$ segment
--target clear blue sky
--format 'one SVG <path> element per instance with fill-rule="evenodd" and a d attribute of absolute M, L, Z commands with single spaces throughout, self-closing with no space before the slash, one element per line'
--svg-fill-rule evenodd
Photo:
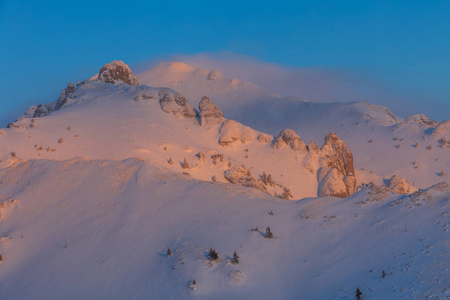
<path fill-rule="evenodd" d="M 55 100 L 67 82 L 85 79 L 96 73 L 102 65 L 114 59 L 120 59 L 132 66 L 141 62 L 177 54 L 193 54 L 201 52 L 229 51 L 250 56 L 262 61 L 280 64 L 285 67 L 334 68 L 357 71 L 379 79 L 400 92 L 410 95 L 414 101 L 429 101 L 437 110 L 428 114 L 437 119 L 450 119 L 450 1 L 363 1 L 357 0 L 335 1 L 211 1 L 114 1 L 16 1 L 0 0 L 0 63 L 1 67 L 0 94 L 0 120 L 13 119 L 27 106 Z"/>

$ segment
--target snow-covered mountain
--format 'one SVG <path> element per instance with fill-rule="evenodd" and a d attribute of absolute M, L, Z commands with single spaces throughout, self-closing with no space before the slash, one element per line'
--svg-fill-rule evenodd
<path fill-rule="evenodd" d="M 55 102 L 32 107 L 15 122 L 0 130 L 0 256 L 0 298 L 17 299 L 331 299 L 353 298 L 358 287 L 368 299 L 445 299 L 449 292 L 447 245 L 450 157 L 447 141 L 450 137 L 448 122 L 431 122 L 424 114 L 402 119 L 393 115 L 387 108 L 366 103 L 311 103 L 298 98 L 283 98 L 253 84 L 225 78 L 218 72 L 196 69 L 181 63 L 164 63 L 135 77 L 126 64 L 115 61 L 101 68 L 98 75 L 77 84 L 69 83 Z M 219 252 L 219 261 L 212 261 L 207 252 L 211 247 Z M 239 264 L 232 263 L 233 250 L 241 257 Z M 275 237 L 267 236 L 267 226 Z"/>
<path fill-rule="evenodd" d="M 253 84 L 240 82 L 239 89 L 232 84 L 233 80 L 219 76 L 217 80 L 208 80 L 209 74 L 218 72 L 194 68 L 182 63 L 162 63 L 147 71 L 137 75 L 141 83 L 153 86 L 168 86 L 183 94 L 192 103 L 196 105 L 203 96 L 208 96 L 221 108 L 227 118 L 232 119 L 258 130 L 274 135 L 287 128 L 294 130 L 307 143 L 312 140 L 319 141 L 330 132 L 336 132 L 348 145 L 355 157 L 354 161 L 356 169 L 370 170 L 384 177 L 389 177 L 395 174 L 400 175 L 419 188 L 425 188 L 444 179 L 438 175 L 442 172 L 449 174 L 450 162 L 449 145 L 446 141 L 450 139 L 449 121 L 440 122 L 432 121 L 423 114 L 402 118 L 396 116 L 386 107 L 365 102 L 339 103 L 314 103 L 295 97 L 283 98 Z"/>

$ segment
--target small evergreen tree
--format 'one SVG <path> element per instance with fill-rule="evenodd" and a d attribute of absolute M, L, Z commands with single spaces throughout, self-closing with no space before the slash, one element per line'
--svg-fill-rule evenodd
<path fill-rule="evenodd" d="M 172 254 L 171 250 L 169 247 L 167 250 L 167 257 L 170 257 Z"/>
<path fill-rule="evenodd" d="M 382 270 L 382 278 L 385 278 L 386 276 L 386 274 L 384 270 Z"/>
<path fill-rule="evenodd" d="M 265 238 L 269 239 L 273 238 L 273 235 L 270 229 L 270 227 L 267 227 L 266 230 Z"/>
<path fill-rule="evenodd" d="M 182 168 L 185 169 L 189 169 L 189 165 L 185 157 L 184 160 L 182 164 Z"/>
<path fill-rule="evenodd" d="M 236 252 L 235 250 L 233 254 L 232 261 L 231 259 L 232 264 L 239 264 L 239 257 Z"/>
<path fill-rule="evenodd" d="M 210 248 L 209 253 L 209 258 L 211 261 L 215 261 L 218 260 L 218 254 L 215 249 Z"/>
<path fill-rule="evenodd" d="M 271 210 L 269 213 L 269 215 L 274 215 L 273 211 Z"/>
<path fill-rule="evenodd" d="M 173 165 L 174 163 L 171 157 L 168 162 L 170 164 L 168 165 Z"/>
<path fill-rule="evenodd" d="M 361 295 L 362 297 L 362 292 L 358 289 L 360 288 L 357 288 L 355 294 L 356 299 L 358 300 L 362 300 Z"/>
<path fill-rule="evenodd" d="M 284 199 L 288 200 L 293 197 L 290 191 L 287 187 L 284 187 L 283 190 L 283 194 L 282 192 L 281 198 Z"/>
<path fill-rule="evenodd" d="M 215 175 L 212 177 L 212 181 L 215 182 L 217 181 L 217 179 Z"/>

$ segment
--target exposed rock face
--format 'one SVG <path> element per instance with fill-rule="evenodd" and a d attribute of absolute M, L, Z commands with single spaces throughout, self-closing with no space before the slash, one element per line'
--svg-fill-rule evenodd
<path fill-rule="evenodd" d="M 173 114 L 177 117 L 182 118 L 188 118 L 195 117 L 196 115 L 195 109 L 192 107 L 184 96 L 172 90 L 165 88 L 159 90 L 158 96 L 161 108 L 164 112 Z"/>
<path fill-rule="evenodd" d="M 354 176 L 355 174 L 353 164 L 353 156 L 351 152 L 345 142 L 339 139 L 336 133 L 332 132 L 325 137 L 325 142 L 321 149 L 324 155 L 327 162 L 327 166 L 330 168 L 335 168 L 342 174 L 346 176 Z"/>
<path fill-rule="evenodd" d="M 436 121 L 432 121 L 424 114 L 423 113 L 419 114 L 413 115 L 406 117 L 405 121 L 409 123 L 422 125 L 435 127 L 436 126 L 440 123 Z"/>
<path fill-rule="evenodd" d="M 318 154 L 320 150 L 314 140 L 310 140 L 312 141 L 308 144 L 308 148 L 309 152 L 310 152 Z"/>
<path fill-rule="evenodd" d="M 21 120 L 24 119 L 29 118 L 33 118 L 34 114 L 35 111 L 37 107 L 33 105 L 34 106 L 31 106 L 26 110 L 24 114 L 16 119 L 16 122 Z"/>
<path fill-rule="evenodd" d="M 242 178 L 247 176 L 248 172 L 248 170 L 243 166 L 235 166 L 231 168 L 224 172 L 224 177 L 231 183 L 235 184 Z"/>
<path fill-rule="evenodd" d="M 410 187 L 406 180 L 397 176 L 398 175 L 393 175 L 389 181 L 388 185 L 390 189 L 394 192 L 398 194 L 402 194 L 409 193 L 410 189 Z"/>
<path fill-rule="evenodd" d="M 224 115 L 221 110 L 217 107 L 217 105 L 212 102 L 208 97 L 204 96 L 201 100 L 199 104 L 199 113 L 200 123 L 202 126 L 207 125 L 213 125 L 222 123 L 225 119 L 224 120 Z"/>
<path fill-rule="evenodd" d="M 343 175 L 335 168 L 331 168 L 333 169 L 328 169 L 328 171 L 324 177 L 319 181 L 318 194 L 319 197 L 333 196 L 336 197 L 344 198 L 348 196 L 347 186 L 345 184 Z M 326 169 L 320 168 L 324 171 Z"/>
<path fill-rule="evenodd" d="M 266 188 L 262 182 L 255 179 L 244 166 L 235 166 L 231 168 L 224 172 L 224 176 L 230 183 L 251 187 L 255 187 L 265 192 L 266 192 Z"/>
<path fill-rule="evenodd" d="M 232 120 L 226 120 L 222 125 L 219 131 L 220 136 L 218 141 L 221 146 L 231 146 L 235 143 L 239 141 L 246 144 L 252 141 L 254 137 L 254 134 L 252 129 L 236 121 Z"/>
<path fill-rule="evenodd" d="M 38 105 L 34 112 L 33 117 L 42 117 L 47 115 L 48 114 L 48 110 L 47 109 L 44 105 L 40 104 L 41 105 Z"/>
<path fill-rule="evenodd" d="M 337 170 L 342 181 L 347 190 L 346 195 L 339 190 L 333 193 L 338 197 L 346 197 L 352 194 L 356 191 L 356 180 L 353 163 L 353 155 L 344 141 L 340 140 L 336 134 L 332 132 L 325 137 L 325 142 L 321 149 L 322 152 L 321 165 L 328 168 Z M 320 187 L 326 185 L 319 185 L 319 196 L 322 192 Z M 335 174 L 331 178 L 336 179 L 337 178 Z"/>
<path fill-rule="evenodd" d="M 98 79 L 107 83 L 113 84 L 120 83 L 125 83 L 129 85 L 139 85 L 137 78 L 133 74 L 130 68 L 122 61 L 117 61 L 115 60 L 110 63 L 106 64 L 101 68 L 99 72 Z"/>
<path fill-rule="evenodd" d="M 272 148 L 276 149 L 280 149 L 286 147 L 284 146 L 289 145 L 292 150 L 301 152 L 302 153 L 306 153 L 307 149 L 305 144 L 301 139 L 293 130 L 289 129 L 283 129 L 277 137 L 272 144 Z"/>
<path fill-rule="evenodd" d="M 67 86 L 67 94 L 69 94 L 73 92 L 75 90 L 75 86 L 73 82 L 69 82 Z"/>

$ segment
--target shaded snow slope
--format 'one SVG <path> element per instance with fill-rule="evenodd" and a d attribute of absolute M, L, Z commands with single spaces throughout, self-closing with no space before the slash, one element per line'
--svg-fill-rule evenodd
<path fill-rule="evenodd" d="M 224 184 L 201 182 L 136 159 L 120 161 L 90 160 L 80 158 L 64 161 L 35 160 L 20 162 L 0 171 L 1 222 L 0 226 L 1 244 L 0 285 L 1 297 L 7 299 L 293 299 L 352 299 L 358 286 L 367 299 L 445 299 L 449 292 L 447 247 L 446 243 L 450 189 L 444 184 L 410 196 L 401 196 L 368 187 L 348 199 L 328 198 L 314 198 L 297 201 L 276 201 L 257 190 Z M 210 263 L 206 253 L 212 247 L 220 254 L 218 262 Z M 228 262 L 234 251 L 240 256 L 240 264 L 234 265 Z M 267 240 L 264 236 L 266 226 L 270 228 L 275 238 Z M 196 280 L 197 289 L 191 292 L 186 289 L 191 280 Z M 167 248 L 172 250 L 172 257 L 165 256 Z M 251 232 L 257 226 L 260 232 Z M 387 277 L 382 278 L 383 269 Z"/>

